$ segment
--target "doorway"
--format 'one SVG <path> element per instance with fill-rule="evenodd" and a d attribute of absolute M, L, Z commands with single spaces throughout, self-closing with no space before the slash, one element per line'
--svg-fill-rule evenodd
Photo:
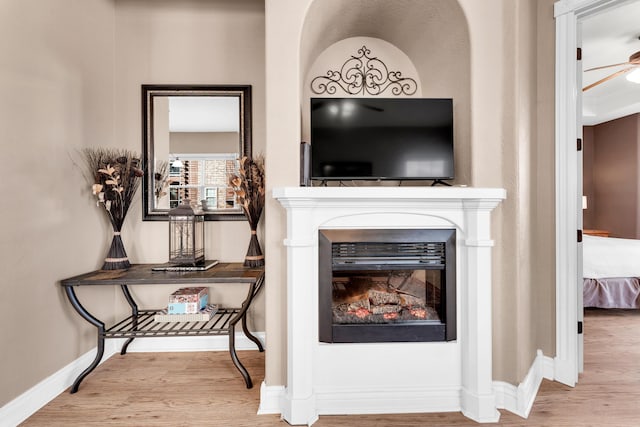
<path fill-rule="evenodd" d="M 555 165 L 556 187 L 556 339 L 555 380 L 571 386 L 576 385 L 581 365 L 583 348 L 578 323 L 581 319 L 582 299 L 582 261 L 579 243 L 576 238 L 577 230 L 581 230 L 582 212 L 582 158 L 577 142 L 581 135 L 582 122 L 580 109 L 581 103 L 581 87 L 578 63 L 575 59 L 580 42 L 579 26 L 580 20 L 628 3 L 634 0 L 562 0 L 555 3 L 556 35 L 556 157 Z"/>

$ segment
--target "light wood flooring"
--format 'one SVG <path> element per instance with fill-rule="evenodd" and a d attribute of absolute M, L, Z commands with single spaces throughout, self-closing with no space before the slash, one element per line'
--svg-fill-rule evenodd
<path fill-rule="evenodd" d="M 248 391 L 226 352 L 170 353 L 132 353 L 124 356 L 116 355 L 97 368 L 82 384 L 78 393 L 72 395 L 65 391 L 22 424 L 29 427 L 42 426 L 217 426 L 286 427 L 277 415 L 256 415 L 259 402 L 259 390 L 264 374 L 264 354 L 252 351 L 239 352 L 240 358 L 251 374 L 256 386 Z M 640 426 L 640 311 L 610 310 L 588 310 L 585 320 L 585 370 L 576 389 L 544 380 L 530 415 L 526 420 L 503 410 L 499 426 L 575 427 L 580 426 Z M 435 426 L 439 427 L 480 425 L 457 413 L 437 414 L 322 416 L 314 426 L 321 427 L 395 426 L 400 427 Z"/>

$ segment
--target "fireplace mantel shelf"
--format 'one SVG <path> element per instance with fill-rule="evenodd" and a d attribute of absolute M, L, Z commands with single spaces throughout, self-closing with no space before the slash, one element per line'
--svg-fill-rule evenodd
<path fill-rule="evenodd" d="M 506 197 L 506 190 L 499 188 L 455 187 L 399 187 L 376 186 L 372 187 L 281 187 L 273 189 L 273 196 L 283 204 L 304 203 L 323 204 L 335 202 L 343 204 L 361 204 L 367 200 L 377 204 L 391 203 L 396 204 L 405 202 L 411 204 L 426 202 L 433 205 L 438 204 L 448 204 L 452 202 L 471 201 L 483 201 L 492 209 Z"/>
<path fill-rule="evenodd" d="M 499 188 L 450 187 L 376 187 L 282 187 L 273 189 L 272 195 L 287 210 L 287 234 L 284 244 L 287 249 L 287 322 L 288 326 L 286 395 L 281 404 L 282 417 L 291 424 L 313 424 L 319 415 L 344 414 L 431 412 L 459 411 L 478 422 L 495 422 L 499 418 L 493 386 L 492 370 L 491 269 L 491 212 L 506 196 L 506 190 Z M 318 342 L 318 234 L 320 230 L 341 229 L 456 229 L 457 340 L 446 342 L 333 344 Z M 390 375 L 369 375 L 385 366 L 392 370 Z"/>

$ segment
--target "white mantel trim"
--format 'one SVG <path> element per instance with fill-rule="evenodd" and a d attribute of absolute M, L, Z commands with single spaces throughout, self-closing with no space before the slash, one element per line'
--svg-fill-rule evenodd
<path fill-rule="evenodd" d="M 506 196 L 505 189 L 454 187 L 287 187 L 274 189 L 272 194 L 287 210 L 287 262 L 288 334 L 287 383 L 282 401 L 282 417 L 292 425 L 313 424 L 319 415 L 350 413 L 380 413 L 452 411 L 461 410 L 466 416 L 479 422 L 496 422 L 499 418 L 492 376 L 491 274 L 491 251 L 493 244 L 490 234 L 491 212 Z M 458 339 L 451 343 L 417 344 L 417 355 L 442 358 L 441 350 L 459 359 L 460 365 L 447 361 L 446 372 L 450 372 L 454 380 L 417 387 L 411 381 L 371 387 L 354 384 L 347 390 L 338 384 L 324 383 L 315 377 L 317 370 L 327 369 L 326 356 L 335 357 L 345 348 L 330 344 L 321 346 L 316 342 L 317 306 L 317 232 L 321 228 L 447 228 L 457 228 L 458 299 Z M 400 393 L 407 401 L 399 407 L 392 397 Z M 397 352 L 393 345 L 382 344 L 382 351 Z"/>
<path fill-rule="evenodd" d="M 334 203 L 338 203 L 342 206 L 368 207 L 363 203 L 371 202 L 374 206 L 387 205 L 398 207 L 398 203 L 405 203 L 414 206 L 420 206 L 426 204 L 434 208 L 456 206 L 463 203 L 470 208 L 493 209 L 506 197 L 506 190 L 498 188 L 452 187 L 375 187 L 281 187 L 273 189 L 273 196 L 285 207 L 303 207 L 312 208 L 320 205 L 329 206 Z"/>

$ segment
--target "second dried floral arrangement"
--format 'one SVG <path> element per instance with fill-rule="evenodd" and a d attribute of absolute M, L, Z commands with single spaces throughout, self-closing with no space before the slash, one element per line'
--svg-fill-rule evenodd
<path fill-rule="evenodd" d="M 245 260 L 244 265 L 250 267 L 258 267 L 264 265 L 264 257 L 259 244 L 256 233 L 257 226 L 265 204 L 264 160 L 262 157 L 250 158 L 245 156 L 240 159 L 238 174 L 232 174 L 229 178 L 229 184 L 233 188 L 237 202 L 247 217 L 251 230 L 251 238 Z"/>
<path fill-rule="evenodd" d="M 126 149 L 104 148 L 85 148 L 83 152 L 88 172 L 92 180 L 92 193 L 97 199 L 97 205 L 102 207 L 112 226 L 114 234 L 110 248 L 102 268 L 104 270 L 112 270 L 129 268 L 130 264 L 120 234 L 122 226 L 135 194 L 140 184 L 140 179 L 143 175 L 142 165 L 138 154 Z"/>

